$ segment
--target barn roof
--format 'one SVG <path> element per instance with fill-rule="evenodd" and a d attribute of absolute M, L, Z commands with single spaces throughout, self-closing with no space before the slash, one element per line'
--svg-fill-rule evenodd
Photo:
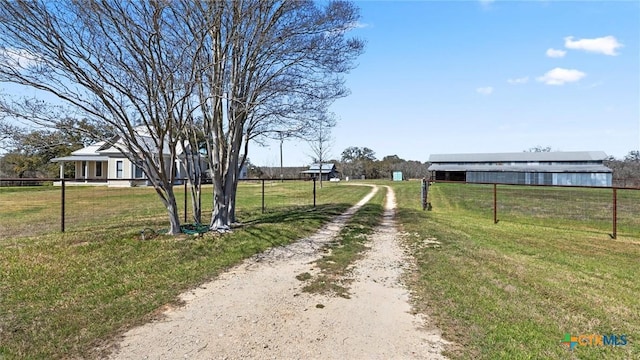
<path fill-rule="evenodd" d="M 319 169 L 312 170 L 308 170 L 302 171 L 299 173 L 308 174 L 316 174 L 320 173 L 325 174 L 330 174 L 332 171 L 332 169 L 327 169 L 323 168 L 321 172 Z"/>
<path fill-rule="evenodd" d="M 471 172 L 475 171 L 480 172 L 525 172 L 548 173 L 610 173 L 613 171 L 606 166 L 597 164 L 577 165 L 528 165 L 524 164 L 520 165 L 484 165 L 470 164 L 460 165 L 448 164 L 433 164 L 427 169 L 431 171 L 460 171 Z"/>
<path fill-rule="evenodd" d="M 527 152 L 505 153 L 478 153 L 456 154 L 434 154 L 430 155 L 429 162 L 434 163 L 474 163 L 509 162 L 531 162 L 535 161 L 552 162 L 569 162 L 592 161 L 601 161 L 607 158 L 607 154 L 602 151 L 574 151 L 570 152 Z"/>
<path fill-rule="evenodd" d="M 322 163 L 322 167 L 323 171 L 326 169 L 331 169 L 335 168 L 335 164 L 331 163 Z M 314 163 L 309 166 L 309 170 L 320 170 L 320 164 L 318 163 Z"/>

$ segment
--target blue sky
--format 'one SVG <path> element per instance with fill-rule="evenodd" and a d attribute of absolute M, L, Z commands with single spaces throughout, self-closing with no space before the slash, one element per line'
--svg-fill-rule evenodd
<path fill-rule="evenodd" d="M 539 145 L 562 151 L 600 150 L 619 158 L 640 146 L 640 1 L 410 1 L 357 1 L 362 17 L 360 27 L 352 33 L 368 42 L 364 53 L 358 60 L 359 66 L 345 77 L 352 94 L 335 102 L 331 109 L 337 115 L 338 125 L 332 130 L 331 157 L 338 159 L 342 151 L 349 146 L 370 147 L 378 158 L 394 154 L 408 160 L 427 161 L 431 153 L 518 152 Z M 306 165 L 311 161 L 311 152 L 307 143 L 284 141 L 284 166 Z M 279 166 L 279 141 L 268 147 L 253 146 L 248 154 L 255 165 Z"/>

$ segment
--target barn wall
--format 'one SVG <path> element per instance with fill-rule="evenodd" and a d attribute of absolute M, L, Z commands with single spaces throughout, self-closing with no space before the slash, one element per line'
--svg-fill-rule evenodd
<path fill-rule="evenodd" d="M 536 185 L 566 185 L 610 187 L 612 182 L 612 174 L 608 173 L 546 173 L 524 172 L 473 172 L 469 171 L 466 175 L 467 182 L 474 183 L 488 183 L 511 184 Z"/>

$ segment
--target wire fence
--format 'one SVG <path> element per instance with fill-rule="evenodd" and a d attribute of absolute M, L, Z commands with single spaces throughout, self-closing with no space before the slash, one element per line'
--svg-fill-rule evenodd
<path fill-rule="evenodd" d="M 109 187 L 67 179 L 63 182 L 58 179 L 0 179 L 0 239 L 15 237 L 34 236 L 54 232 L 93 230 L 100 231 L 120 227 L 123 222 L 134 227 L 156 226 L 166 226 L 167 212 L 152 186 Z M 332 200 L 322 193 L 317 193 L 318 184 L 313 180 L 289 179 L 276 180 L 254 179 L 244 179 L 239 182 L 237 194 L 237 214 L 245 218 L 275 211 L 285 211 L 289 208 L 327 204 Z M 174 186 L 180 219 L 185 223 L 194 223 L 192 203 L 189 185 L 185 182 Z M 203 224 L 209 224 L 213 207 L 213 186 L 205 183 L 202 187 L 201 207 Z M 116 179 L 120 182 L 130 180 L 134 185 L 138 179 Z"/>
<path fill-rule="evenodd" d="M 640 237 L 640 188 L 547 186 L 531 185 L 484 184 L 435 182 L 429 187 L 430 195 L 429 205 L 437 192 L 441 203 L 434 203 L 432 207 L 445 206 L 456 210 L 473 212 L 489 219 L 493 219 L 494 223 L 505 221 L 559 228 L 568 228 L 609 234 L 613 239 L 619 236 Z"/>

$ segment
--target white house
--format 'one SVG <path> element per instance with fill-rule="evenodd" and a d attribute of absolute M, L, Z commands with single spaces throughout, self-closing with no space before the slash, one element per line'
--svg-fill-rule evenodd
<path fill-rule="evenodd" d="M 68 161 L 75 164 L 75 177 L 64 183 L 71 185 L 98 185 L 116 187 L 144 186 L 149 184 L 141 167 L 131 162 L 123 153 L 125 148 L 122 140 L 117 137 L 110 142 L 101 141 L 75 151 L 69 156 L 51 159 L 51 161 L 60 163 L 60 177 L 64 178 L 64 166 Z M 180 145 L 177 151 L 177 159 L 173 165 L 177 179 L 187 178 L 185 152 Z M 153 144 L 152 139 L 141 131 L 138 141 Z M 206 173 L 206 162 L 202 158 L 200 162 L 204 173 Z M 168 149 L 164 149 L 163 154 L 168 161 L 170 156 Z"/>

